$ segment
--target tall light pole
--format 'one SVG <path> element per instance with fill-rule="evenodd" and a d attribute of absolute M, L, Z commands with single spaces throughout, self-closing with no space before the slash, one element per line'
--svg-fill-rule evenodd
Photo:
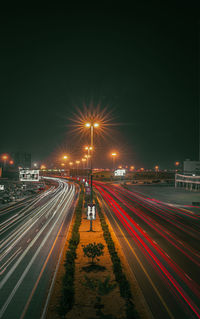
<path fill-rule="evenodd" d="M 78 175 L 78 167 L 80 163 L 80 161 L 78 160 L 76 160 L 77 168 L 77 177 Z"/>
<path fill-rule="evenodd" d="M 8 155 L 4 155 L 2 156 L 3 162 L 3 168 L 5 171 L 7 161 L 8 159 Z"/>
<path fill-rule="evenodd" d="M 90 160 L 91 166 L 91 194 L 90 192 L 91 198 L 91 204 L 93 201 L 93 190 L 92 186 L 93 176 L 92 172 L 93 166 L 92 168 L 93 156 L 93 149 L 94 133 L 94 128 L 100 127 L 99 126 L 99 124 L 95 122 L 89 122 L 84 125 L 88 128 L 90 128 L 91 142 L 91 146 L 90 144 L 91 150 L 91 162 Z"/>
<path fill-rule="evenodd" d="M 89 168 L 89 163 L 90 151 L 92 150 L 92 146 L 86 146 L 85 149 L 86 150 L 88 151 L 87 158 L 87 168 Z"/>
<path fill-rule="evenodd" d="M 72 168 L 73 168 L 73 162 L 69 162 L 69 167 Z M 71 174 L 71 169 L 70 172 Z M 73 175 L 73 174 L 72 173 L 72 175 Z"/>
<path fill-rule="evenodd" d="M 175 174 L 176 174 L 178 167 L 180 164 L 179 160 L 178 162 L 177 160 L 175 163 Z"/>
<path fill-rule="evenodd" d="M 85 165 L 84 165 L 86 161 L 86 158 L 82 158 L 83 170 L 85 167 Z"/>
<path fill-rule="evenodd" d="M 116 151 L 115 153 L 114 151 L 111 155 L 113 160 L 112 165 L 113 163 L 113 167 L 112 168 L 114 172 L 115 160 L 115 159 L 117 155 Z"/>

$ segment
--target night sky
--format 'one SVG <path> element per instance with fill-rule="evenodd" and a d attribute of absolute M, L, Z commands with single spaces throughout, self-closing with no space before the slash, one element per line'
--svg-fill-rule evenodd
<path fill-rule="evenodd" d="M 102 109 L 112 110 L 111 122 L 116 125 L 110 128 L 110 137 L 97 142 L 95 166 L 110 166 L 109 150 L 117 150 L 121 154 L 117 164 L 131 164 L 137 167 L 151 168 L 158 164 L 162 168 L 172 168 L 176 160 L 182 161 L 187 158 L 195 159 L 197 131 L 198 73 L 199 18 L 198 16 L 199 8 L 194 6 L 176 6 L 172 7 L 138 4 L 132 9 L 122 9 L 111 6 L 103 6 L 89 10 L 82 8 L 73 9 L 68 7 L 49 7 L 44 11 L 33 9 L 13 10 L 1 12 L 0 22 L 1 86 L 0 100 L 1 110 L 1 135 L 0 152 L 23 151 L 31 151 L 33 160 L 46 161 L 65 151 L 71 153 L 76 160 L 81 153 L 80 151 L 87 138 L 80 140 L 80 135 L 70 133 L 72 113 L 77 113 L 77 107 L 82 109 L 84 104 L 96 107 L 99 103 Z"/>

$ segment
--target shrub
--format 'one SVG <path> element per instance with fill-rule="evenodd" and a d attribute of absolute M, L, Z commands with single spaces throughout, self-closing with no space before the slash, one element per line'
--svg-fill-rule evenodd
<path fill-rule="evenodd" d="M 93 264 L 95 259 L 98 261 L 99 261 L 99 258 L 98 257 L 103 255 L 104 251 L 103 253 L 104 245 L 101 243 L 96 244 L 95 242 L 93 243 L 91 243 L 87 245 L 82 245 L 84 254 L 84 256 L 86 256 L 91 259 L 92 264 Z"/>
<path fill-rule="evenodd" d="M 61 316 L 65 316 L 66 313 L 72 308 L 74 301 L 74 280 L 75 268 L 76 250 L 80 240 L 79 227 L 81 223 L 82 211 L 83 199 L 84 195 L 83 191 L 83 187 L 81 187 L 81 191 L 79 197 L 78 203 L 75 210 L 75 221 L 73 226 L 71 238 L 70 237 L 68 249 L 66 253 L 66 259 L 64 264 L 65 268 L 65 274 L 63 279 L 63 283 L 62 292 L 60 300 L 60 306 L 58 310 L 58 312 Z"/>

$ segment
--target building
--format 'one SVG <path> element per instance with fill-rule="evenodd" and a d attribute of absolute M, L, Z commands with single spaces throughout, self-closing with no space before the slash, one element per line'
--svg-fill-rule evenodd
<path fill-rule="evenodd" d="M 185 160 L 183 164 L 183 168 L 184 174 L 192 174 L 190 175 L 194 174 L 200 176 L 200 161 L 195 161 Z"/>

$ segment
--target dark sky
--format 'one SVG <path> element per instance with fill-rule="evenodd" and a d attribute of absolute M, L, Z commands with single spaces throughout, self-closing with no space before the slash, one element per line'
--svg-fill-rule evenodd
<path fill-rule="evenodd" d="M 152 5 L 135 5 L 133 9 L 123 9 L 105 6 L 89 10 L 82 8 L 73 9 L 68 7 L 49 7 L 44 11 L 26 8 L 17 12 L 13 9 L 1 13 L 0 26 L 1 41 L 0 46 L 0 74 L 1 135 L 0 152 L 23 151 L 30 151 L 34 160 L 45 160 L 54 154 L 68 149 L 75 157 L 84 142 L 70 134 L 70 120 L 72 112 L 76 112 L 75 106 L 81 108 L 84 103 L 89 104 L 92 100 L 94 107 L 100 101 L 102 109 L 106 106 L 113 111 L 114 123 L 118 123 L 111 134 L 112 138 L 100 143 L 96 152 L 96 166 L 108 166 L 110 161 L 108 154 L 112 148 L 120 151 L 119 163 L 133 164 L 138 167 L 153 168 L 157 163 L 162 168 L 172 168 L 175 160 L 195 159 L 195 141 L 197 134 L 195 119 L 197 115 L 198 89 L 197 81 L 199 33 L 198 7 L 188 6 L 178 5 L 171 7 Z"/>

